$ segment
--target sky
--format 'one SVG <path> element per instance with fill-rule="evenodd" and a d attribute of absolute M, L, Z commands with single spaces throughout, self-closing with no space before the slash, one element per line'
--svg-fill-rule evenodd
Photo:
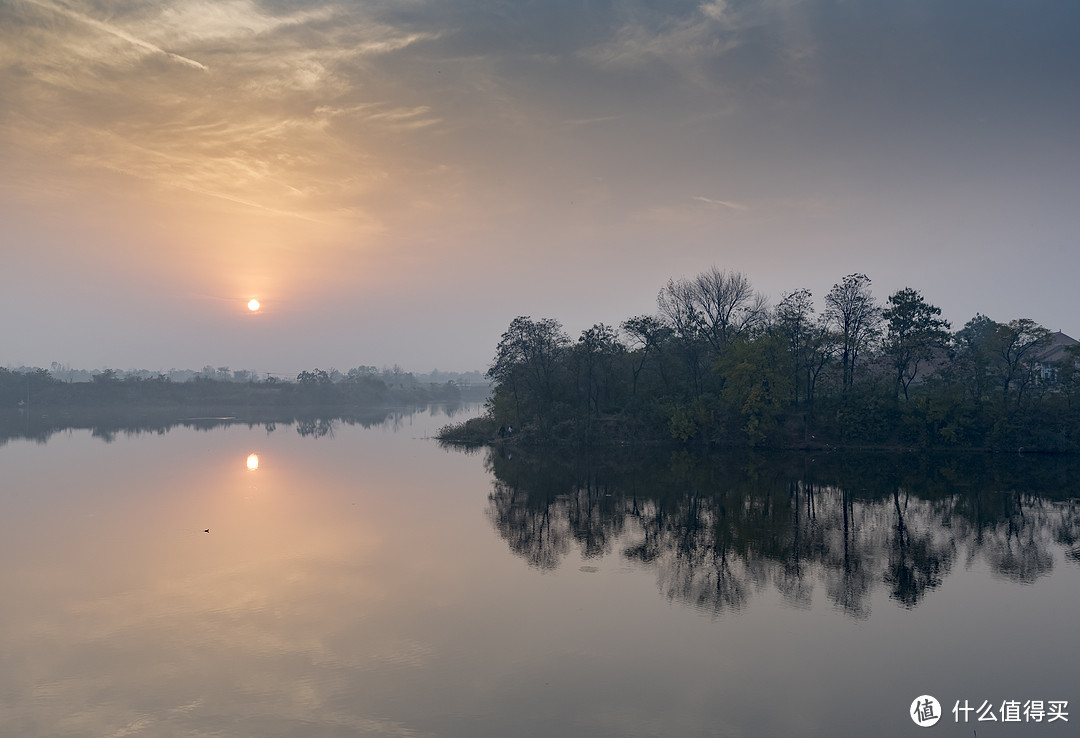
<path fill-rule="evenodd" d="M 879 301 L 906 285 L 917 289 L 959 328 L 978 311 L 1000 322 L 1023 317 L 1080 338 L 1080 139 L 1079 4 L 1054 0 L 816 0 L 702 1 L 502 0 L 0 0 L 0 308 L 5 316 L 0 364 L 158 370 L 223 366 L 289 375 L 310 367 L 399 366 L 416 371 L 486 369 L 501 334 L 516 315 L 556 318 L 574 338 L 586 327 L 656 312 L 656 295 L 665 283 L 715 267 L 743 272 L 774 304 L 792 289 L 809 288 L 818 301 L 848 273 L 867 273 Z"/>

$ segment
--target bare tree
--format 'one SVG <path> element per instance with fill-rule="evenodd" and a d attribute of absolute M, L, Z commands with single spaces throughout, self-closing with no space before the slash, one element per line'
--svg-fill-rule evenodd
<path fill-rule="evenodd" d="M 660 314 L 668 325 L 685 361 L 690 385 L 695 396 L 700 395 L 701 355 L 701 337 L 704 318 L 698 304 L 695 283 L 684 279 L 678 281 L 670 280 L 658 295 L 657 302 Z"/>
<path fill-rule="evenodd" d="M 713 357 L 719 357 L 734 338 L 749 331 L 762 324 L 767 316 L 767 300 L 762 294 L 754 292 L 749 278 L 739 272 L 729 272 L 713 267 L 691 280 L 670 280 L 658 296 L 658 305 L 661 317 L 666 321 L 683 353 L 694 394 L 699 394 L 704 354 L 710 351 Z"/>
<path fill-rule="evenodd" d="M 670 326 L 678 338 L 696 338 L 701 330 L 704 318 L 698 306 L 695 286 L 693 282 L 683 279 L 677 281 L 669 279 L 666 285 L 658 294 L 657 303 L 661 315 Z"/>
<path fill-rule="evenodd" d="M 882 312 L 875 303 L 869 288 L 871 281 L 865 274 L 855 273 L 847 276 L 839 283 L 835 285 L 826 297 L 826 319 L 829 325 L 835 328 L 840 342 L 843 375 L 842 380 L 843 392 L 849 390 L 853 386 L 855 370 L 859 356 L 879 334 Z"/>
<path fill-rule="evenodd" d="M 801 289 L 785 294 L 775 311 L 775 324 L 787 346 L 793 380 L 793 401 L 797 404 L 800 398 L 800 387 L 803 382 L 803 371 L 807 364 L 807 353 L 810 330 L 814 321 L 812 294 L 808 289 Z"/>
<path fill-rule="evenodd" d="M 837 343 L 823 315 L 815 316 L 812 303 L 812 293 L 806 289 L 800 289 L 785 295 L 775 310 L 775 325 L 786 343 L 794 382 L 793 397 L 795 404 L 799 402 L 801 388 L 811 416 L 818 379 L 825 368 L 833 358 Z"/>
<path fill-rule="evenodd" d="M 1035 358 L 1050 341 L 1051 331 L 1030 319 L 1011 320 L 1008 324 L 999 325 L 995 333 L 1001 364 L 1000 373 L 1004 403 L 1007 399 L 1010 390 L 1015 387 L 1017 394 L 1017 406 L 1021 403 L 1025 389 L 1035 378 Z"/>
<path fill-rule="evenodd" d="M 810 413 L 812 417 L 814 399 L 819 378 L 824 370 L 833 360 L 838 343 L 835 337 L 831 332 L 824 316 L 819 315 L 808 327 L 805 348 L 806 398 Z"/>
<path fill-rule="evenodd" d="M 734 338 L 760 324 L 766 316 L 767 300 L 761 293 L 754 292 L 749 278 L 740 272 L 728 272 L 714 267 L 696 277 L 693 283 L 693 295 L 700 311 L 702 332 L 716 355 L 720 355 L 727 344 Z"/>
<path fill-rule="evenodd" d="M 636 395 L 639 377 L 645 365 L 651 354 L 656 354 L 658 358 L 657 364 L 664 384 L 667 385 L 667 378 L 664 372 L 662 361 L 659 356 L 664 341 L 668 338 L 670 331 L 657 317 L 642 315 L 628 319 L 621 324 L 621 328 L 631 341 L 630 347 L 633 352 L 641 351 L 640 358 L 631 363 L 632 377 L 632 394 Z"/>

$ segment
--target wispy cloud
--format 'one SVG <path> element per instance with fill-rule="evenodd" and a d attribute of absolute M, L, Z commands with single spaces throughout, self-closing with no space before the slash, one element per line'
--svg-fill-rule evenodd
<path fill-rule="evenodd" d="M 396 170 L 395 186 L 407 188 L 411 165 L 406 155 L 387 161 L 387 140 L 432 129 L 443 120 L 430 105 L 409 94 L 405 105 L 393 100 L 402 90 L 386 83 L 385 60 L 419 43 L 439 39 L 441 31 L 396 27 L 368 16 L 364 8 L 329 3 L 276 14 L 250 0 L 184 0 L 134 6 L 107 14 L 79 0 L 17 0 L 16 7 L 0 8 L 0 95 L 10 106 L 0 112 L 0 126 L 8 143 L 85 171 L 108 170 L 164 187 L 179 188 L 249 208 L 310 219 L 387 209 L 370 198 L 383 197 L 390 169 Z"/>
<path fill-rule="evenodd" d="M 154 44 L 137 37 L 114 25 L 96 19 L 65 6 L 43 0 L 26 0 L 24 1 L 38 6 L 52 12 L 71 18 L 92 28 L 120 39 L 148 53 L 161 55 L 179 63 L 205 71 L 207 67 L 196 60 L 165 50 Z"/>
<path fill-rule="evenodd" d="M 622 116 L 614 115 L 608 115 L 582 119 L 565 120 L 561 124 L 563 128 L 570 129 L 618 120 Z"/>
<path fill-rule="evenodd" d="M 719 200 L 709 198 L 701 196 L 694 196 L 692 199 L 705 203 L 713 209 L 720 207 L 738 211 L 745 211 L 749 209 L 747 205 L 731 201 Z"/>
<path fill-rule="evenodd" d="M 441 34 L 437 33 L 413 33 L 401 35 L 395 35 L 362 43 L 354 50 L 359 54 L 381 54 L 400 50 L 419 42 L 438 39 Z"/>
<path fill-rule="evenodd" d="M 265 11 L 251 0 L 182 0 L 178 2 L 160 3 L 151 7 L 156 12 L 144 12 L 129 20 L 133 32 L 164 45 L 193 45 L 220 40 L 232 40 L 268 34 L 279 30 L 331 21 L 335 14 L 334 7 L 327 5 L 293 12 L 274 14 Z"/>
<path fill-rule="evenodd" d="M 315 116 L 334 117 L 345 116 L 368 120 L 377 120 L 394 121 L 413 120 L 417 118 L 423 118 L 426 126 L 437 121 L 427 116 L 431 111 L 431 106 L 418 106 L 410 108 L 388 107 L 385 103 L 369 102 L 345 107 L 338 107 L 326 105 L 318 106 L 314 111 Z"/>
<path fill-rule="evenodd" d="M 631 14 L 606 40 L 581 51 L 579 55 L 599 67 L 620 70 L 645 70 L 659 67 L 675 73 L 678 78 L 695 86 L 727 86 L 733 82 L 744 86 L 756 76 L 774 86 L 780 79 L 804 83 L 815 47 L 797 9 L 804 0 L 772 0 L 734 5 L 724 0 L 710 0 L 695 7 L 689 13 L 658 15 L 654 12 Z"/>
<path fill-rule="evenodd" d="M 635 22 L 628 23 L 618 30 L 611 40 L 583 52 L 584 57 L 602 66 L 631 69 L 644 67 L 659 62 L 687 73 L 706 60 L 720 55 L 738 46 L 740 41 L 736 35 L 717 28 L 712 20 L 703 16 L 690 19 L 673 21 L 660 28 L 654 28 Z"/>

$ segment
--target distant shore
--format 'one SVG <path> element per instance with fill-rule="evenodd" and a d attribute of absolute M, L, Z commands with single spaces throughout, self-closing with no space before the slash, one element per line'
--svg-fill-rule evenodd
<path fill-rule="evenodd" d="M 161 412 L 166 411 L 192 411 L 212 415 L 225 415 L 256 408 L 285 408 L 339 412 L 365 408 L 379 408 L 435 402 L 477 401 L 487 396 L 488 387 L 460 386 L 452 381 L 444 383 L 420 383 L 407 374 L 395 374 L 390 381 L 373 372 L 352 372 L 345 375 L 318 370 L 302 372 L 294 382 L 275 379 L 238 381 L 202 377 L 180 382 L 161 376 L 147 377 L 132 375 L 121 378 L 113 372 L 98 373 L 91 382 L 63 382 L 44 370 L 21 372 L 0 369 L 0 407 L 45 412 L 71 412 L 76 410 Z"/>

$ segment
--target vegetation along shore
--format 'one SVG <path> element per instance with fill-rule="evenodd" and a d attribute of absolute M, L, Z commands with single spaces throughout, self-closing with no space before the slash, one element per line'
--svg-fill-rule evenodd
<path fill-rule="evenodd" d="M 673 444 L 705 447 L 959 449 L 1022 452 L 1080 452 L 1080 343 L 1023 317 L 1002 323 L 978 313 L 957 331 L 917 289 L 903 288 L 879 303 L 865 274 L 849 274 L 831 288 L 819 313 L 809 290 L 794 290 L 772 306 L 743 273 L 711 269 L 691 279 L 669 280 L 658 295 L 656 314 L 629 317 L 617 327 L 596 323 L 573 341 L 557 320 L 515 317 L 499 341 L 488 375 L 495 385 L 485 416 L 441 429 L 440 438 L 449 443 L 646 445 Z"/>

